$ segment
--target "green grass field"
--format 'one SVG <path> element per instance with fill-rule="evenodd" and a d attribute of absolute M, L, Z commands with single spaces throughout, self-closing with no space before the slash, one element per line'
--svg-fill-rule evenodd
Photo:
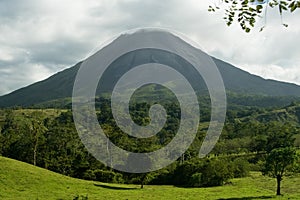
<path fill-rule="evenodd" d="M 271 179 L 266 177 L 261 176 L 259 172 L 253 172 L 250 177 L 238 179 L 233 179 L 230 184 L 221 187 L 203 188 L 180 188 L 172 186 L 147 186 L 143 189 L 139 189 L 139 186 L 135 185 L 109 184 L 97 182 L 80 180 L 68 177 L 40 168 L 21 162 L 6 158 L 0 156 L 0 199 L 50 199 L 73 199 L 78 195 L 80 198 L 88 196 L 88 200 L 99 199 L 103 199 L 107 200 L 112 199 L 147 199 L 223 199 L 229 199 L 233 200 L 246 199 L 268 199 L 272 198 L 281 199 L 300 199 L 300 175 L 283 179 L 282 190 L 283 196 L 279 197 L 275 197 L 275 179 Z"/>

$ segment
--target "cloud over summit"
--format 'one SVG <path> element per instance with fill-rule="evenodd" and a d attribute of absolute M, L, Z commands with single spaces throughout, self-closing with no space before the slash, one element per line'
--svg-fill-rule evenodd
<path fill-rule="evenodd" d="M 266 28 L 263 32 L 257 31 L 264 25 L 264 19 L 258 22 L 257 27 L 249 34 L 244 33 L 237 25 L 228 28 L 222 18 L 222 13 L 211 14 L 207 10 L 210 0 L 201 2 L 194 0 L 181 1 L 177 0 L 164 1 L 154 0 L 149 1 L 135 0 L 81 0 L 75 1 L 67 0 L 63 1 L 53 0 L 30 0 L 26 1 L 18 0 L 0 1 L 0 95 L 4 94 L 47 77 L 54 73 L 72 65 L 83 59 L 113 35 L 128 29 L 153 26 L 170 28 L 181 32 L 197 42 L 207 53 L 231 63 L 250 72 L 268 78 L 277 79 L 300 84 L 300 29 L 298 20 L 300 16 L 299 11 L 283 16 L 284 23 L 289 24 L 289 28 L 284 28 L 276 10 L 268 12 Z"/>

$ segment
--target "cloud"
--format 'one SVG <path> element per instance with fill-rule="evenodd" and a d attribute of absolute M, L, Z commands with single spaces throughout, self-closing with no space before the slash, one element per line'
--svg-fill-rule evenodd
<path fill-rule="evenodd" d="M 42 65 L 35 64 L 29 63 L 21 63 L 23 64 L 10 66 L 6 68 L 0 68 L 1 80 L 0 91 L 4 94 L 9 92 L 15 89 L 16 88 L 18 88 L 26 86 L 31 83 L 47 78 L 51 72 L 48 68 Z M 13 77 L 12 79 L 12 75 L 13 73 Z M 26 77 L 26 79 L 23 78 Z"/>
<path fill-rule="evenodd" d="M 299 68 L 300 64 L 300 47 L 299 43 L 300 29 L 298 20 L 300 16 L 299 10 L 292 14 L 286 14 L 283 18 L 284 22 L 289 24 L 289 28 L 285 28 L 281 25 L 281 21 L 277 11 L 268 10 L 267 24 L 264 18 L 260 20 L 257 27 L 249 34 L 244 33 L 237 24 L 228 28 L 222 18 L 224 13 L 209 13 L 207 9 L 210 1 L 204 1 L 200 3 L 196 0 L 188 0 L 184 2 L 177 0 L 162 1 L 156 0 L 79 0 L 75 1 L 71 0 L 30 0 L 26 1 L 18 0 L 0 1 L 0 95 L 14 90 L 44 78 L 58 71 L 75 64 L 97 49 L 101 44 L 113 36 L 125 30 L 134 28 L 154 26 L 170 28 L 181 32 L 198 43 L 205 51 L 214 56 L 229 62 L 250 72 L 259 75 L 300 84 L 300 72 Z M 263 25 L 267 25 L 263 32 L 258 31 Z"/>
<path fill-rule="evenodd" d="M 251 66 L 245 65 L 244 65 L 242 69 L 249 71 L 251 73 L 255 74 L 259 74 L 265 78 L 268 79 L 278 79 L 282 81 L 288 82 L 292 82 L 299 83 L 300 81 L 300 76 L 299 69 L 296 67 L 285 68 L 278 65 L 274 65 L 270 64 L 272 65 L 267 65 L 264 67 L 252 65 Z"/>

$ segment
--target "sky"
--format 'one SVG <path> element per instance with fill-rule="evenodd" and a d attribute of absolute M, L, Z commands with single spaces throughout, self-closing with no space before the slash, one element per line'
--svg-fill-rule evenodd
<path fill-rule="evenodd" d="M 261 17 L 250 34 L 243 32 L 237 23 L 228 28 L 223 19 L 224 14 L 223 10 L 216 13 L 211 13 L 207 11 L 209 5 L 225 6 L 218 0 L 196 0 L 170 0 L 166 1 L 156 0 L 18 0 L 0 0 L 0 96 L 46 78 L 64 69 L 72 66 L 85 58 L 100 47 L 103 43 L 121 32 L 131 29 L 145 27 L 158 27 L 171 29 L 182 33 L 199 44 L 202 50 L 213 56 L 228 62 L 242 69 L 265 78 L 300 84 L 300 28 L 299 24 L 300 14 L 298 9 L 293 14 L 287 13 L 283 15 L 283 22 L 290 26 L 286 29 L 281 23 L 281 19 L 277 10 L 269 9 L 266 16 Z M 259 32 L 261 26 L 266 26 L 263 31 Z"/>

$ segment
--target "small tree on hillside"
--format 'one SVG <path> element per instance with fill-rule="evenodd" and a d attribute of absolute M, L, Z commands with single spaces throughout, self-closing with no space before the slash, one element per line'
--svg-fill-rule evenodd
<path fill-rule="evenodd" d="M 288 170 L 288 168 L 292 166 L 295 162 L 297 158 L 296 150 L 294 148 L 288 147 L 284 147 L 286 148 L 281 148 L 273 149 L 267 156 L 265 165 L 263 171 L 263 175 L 267 175 L 271 177 L 276 178 L 277 182 L 277 190 L 276 194 L 281 196 L 281 190 L 280 192 L 281 186 L 281 180 Z"/>
<path fill-rule="evenodd" d="M 150 174 L 148 173 L 139 173 L 137 172 L 141 169 L 147 169 L 148 167 L 149 171 L 150 171 L 152 163 L 150 158 L 147 156 L 141 156 L 140 159 L 137 159 L 133 154 L 129 154 L 128 158 L 127 159 L 127 166 L 131 171 L 135 171 L 138 173 L 134 173 L 130 174 L 131 179 L 135 181 L 133 182 L 139 182 L 141 186 L 141 189 L 143 189 L 144 185 L 150 182 Z"/>
<path fill-rule="evenodd" d="M 28 127 L 32 137 L 33 147 L 33 163 L 35 167 L 37 164 L 37 160 L 38 148 L 39 144 L 40 146 L 41 140 L 44 140 L 44 135 L 47 130 L 47 129 L 44 125 L 43 119 L 38 112 L 36 112 L 32 114 L 34 116 L 31 118 L 31 122 L 28 125 Z"/>

